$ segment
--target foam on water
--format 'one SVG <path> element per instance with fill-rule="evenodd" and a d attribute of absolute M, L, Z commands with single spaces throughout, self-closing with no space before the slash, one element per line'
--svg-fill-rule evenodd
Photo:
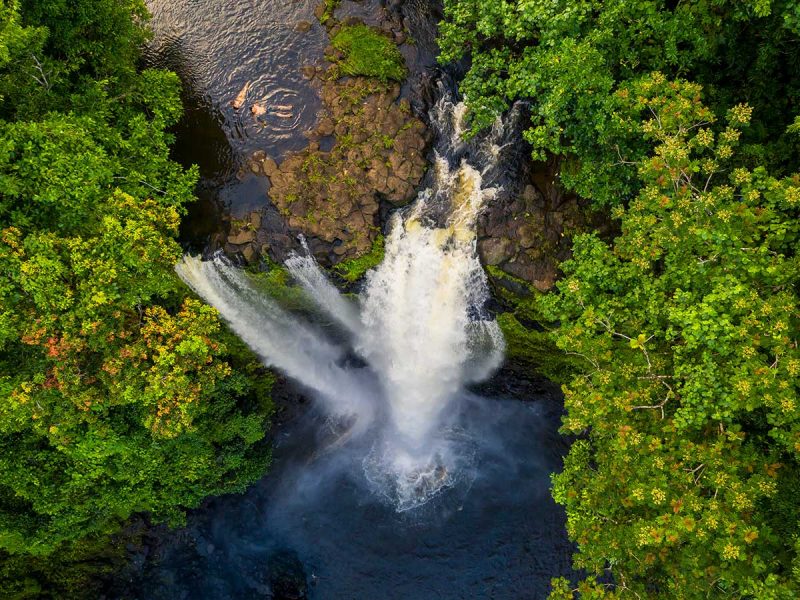
<path fill-rule="evenodd" d="M 486 277 L 476 254 L 476 222 L 484 203 L 496 190 L 483 187 L 483 174 L 463 159 L 452 167 L 447 158 L 437 154 L 432 182 L 411 207 L 394 215 L 386 242 L 384 261 L 368 274 L 357 304 L 340 295 L 311 255 L 293 256 L 285 265 L 315 304 L 345 331 L 344 339 L 337 340 L 283 309 L 255 289 L 244 274 L 218 255 L 208 262 L 187 255 L 176 268 L 178 273 L 199 295 L 216 308 L 231 327 L 265 362 L 316 392 L 332 415 L 351 419 L 356 424 L 349 433 L 374 435 L 372 450 L 363 460 L 365 475 L 378 494 L 390 499 L 399 511 L 416 507 L 469 475 L 471 454 L 469 441 L 447 423 L 452 403 L 467 384 L 486 379 L 502 362 L 504 343 L 499 327 L 483 308 L 489 295 Z M 442 100 L 434 110 L 438 122 L 450 128 L 447 150 L 462 147 L 464 107 Z M 490 150 L 481 155 L 497 161 L 502 125 L 482 144 Z M 367 365 L 346 360 L 354 353 Z"/>

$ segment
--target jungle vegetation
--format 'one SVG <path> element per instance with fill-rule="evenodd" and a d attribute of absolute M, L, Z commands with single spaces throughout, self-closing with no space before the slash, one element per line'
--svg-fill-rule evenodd
<path fill-rule="evenodd" d="M 469 60 L 464 86 L 474 131 L 485 126 L 517 99 L 529 103 L 530 123 L 525 135 L 535 159 L 558 158 L 560 183 L 608 214 L 616 234 L 602 237 L 594 233 L 575 235 L 572 259 L 566 262 L 556 291 L 539 299 L 537 309 L 554 329 L 551 338 L 569 357 L 574 374 L 565 385 L 563 432 L 575 438 L 562 472 L 553 476 L 553 497 L 566 508 L 569 536 L 577 543 L 574 565 L 584 575 L 576 582 L 554 580 L 551 598 L 734 598 L 787 599 L 800 597 L 800 433 L 798 315 L 800 172 L 800 3 L 787 0 L 726 0 L 687 2 L 635 0 L 445 0 L 446 20 L 441 27 L 442 61 Z"/>
<path fill-rule="evenodd" d="M 242 344 L 222 328 L 215 311 L 194 299 L 172 271 L 182 252 L 176 240 L 180 220 L 193 196 L 197 170 L 183 168 L 169 159 L 170 128 L 181 115 L 179 80 L 174 73 L 140 68 L 140 50 L 147 37 L 147 13 L 143 0 L 5 0 L 0 7 L 0 394 L 0 589 L 11 597 L 86 597 L 85 565 L 114 553 L 108 546 L 133 515 L 143 514 L 155 522 L 181 523 L 185 510 L 210 495 L 240 490 L 264 473 L 271 456 L 264 435 L 271 411 L 270 380 Z"/>

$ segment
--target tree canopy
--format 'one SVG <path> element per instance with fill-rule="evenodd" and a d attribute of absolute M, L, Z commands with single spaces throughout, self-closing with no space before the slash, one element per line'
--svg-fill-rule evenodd
<path fill-rule="evenodd" d="M 798 150 L 800 8 L 796 2 L 764 0 L 733 2 L 447 0 L 442 35 L 443 60 L 470 59 L 463 88 L 474 128 L 485 126 L 517 99 L 528 102 L 531 122 L 526 134 L 534 158 L 559 157 L 561 184 L 608 211 L 616 235 L 576 234 L 572 259 L 562 265 L 563 277 L 554 292 L 537 301 L 537 311 L 555 327 L 552 337 L 579 371 L 564 387 L 566 412 L 562 432 L 575 437 L 562 472 L 553 477 L 553 497 L 567 509 L 568 533 L 579 547 L 573 563 L 585 576 L 577 584 L 555 580 L 552 598 L 796 598 L 800 593 L 800 501 L 797 493 L 800 452 L 798 389 L 798 248 L 800 193 Z"/>
<path fill-rule="evenodd" d="M 140 45 L 147 37 L 143 2 L 36 0 L 4 3 L 0 12 L 0 300 L 0 555 L 62 555 L 77 544 L 115 532 L 136 512 L 179 523 L 186 508 L 196 506 L 205 496 L 239 490 L 263 473 L 270 458 L 265 436 L 271 378 L 239 342 L 222 327 L 214 310 L 193 299 L 172 270 L 182 251 L 176 240 L 180 219 L 193 195 L 197 169 L 185 169 L 169 159 L 170 129 L 181 115 L 179 80 L 172 72 L 137 69 Z M 2 582 L 10 588 L 27 583 Z"/>

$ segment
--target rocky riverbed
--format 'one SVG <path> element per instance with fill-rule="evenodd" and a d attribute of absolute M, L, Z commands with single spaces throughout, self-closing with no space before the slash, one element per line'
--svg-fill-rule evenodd
<path fill-rule="evenodd" d="M 365 77 L 342 77 L 337 64 L 343 54 L 328 44 L 315 63 L 301 65 L 302 75 L 319 97 L 321 107 L 312 126 L 303 133 L 308 145 L 299 150 L 289 149 L 277 157 L 274 148 L 266 147 L 250 154 L 239 169 L 238 179 L 265 178 L 263 205 L 242 215 L 224 214 L 227 229 L 212 236 L 211 245 L 248 264 L 255 265 L 265 258 L 279 263 L 299 247 L 297 238 L 302 235 L 312 253 L 326 267 L 362 256 L 372 249 L 376 238 L 385 228 L 390 212 L 414 199 L 431 158 L 425 121 L 437 69 L 419 48 L 407 28 L 413 18 L 399 5 L 350 1 L 317 4 L 314 17 L 324 22 L 328 36 L 335 35 L 339 27 L 365 23 L 399 45 L 410 66 L 408 79 L 402 85 Z M 573 195 L 563 193 L 557 182 L 558 161 L 547 164 L 522 164 L 509 167 L 517 170 L 514 194 L 505 194 L 499 202 L 489 203 L 479 222 L 479 254 L 485 265 L 496 267 L 544 292 L 552 287 L 558 273 L 558 263 L 569 257 L 571 235 L 587 227 L 586 211 Z M 294 29 L 311 32 L 312 23 L 299 20 Z"/>

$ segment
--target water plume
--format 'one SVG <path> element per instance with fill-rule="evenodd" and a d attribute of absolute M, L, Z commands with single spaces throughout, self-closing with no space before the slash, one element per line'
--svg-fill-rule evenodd
<path fill-rule="evenodd" d="M 372 435 L 372 449 L 362 459 L 365 475 L 377 493 L 391 500 L 399 511 L 416 507 L 468 475 L 472 453 L 468 437 L 448 420 L 454 403 L 466 385 L 486 379 L 502 362 L 504 343 L 499 327 L 484 308 L 489 295 L 486 277 L 476 254 L 476 224 L 483 204 L 498 191 L 484 184 L 490 164 L 480 171 L 471 165 L 463 149 L 473 147 L 482 161 L 498 162 L 506 129 L 501 121 L 486 138 L 471 146 L 462 140 L 464 108 L 443 98 L 432 111 L 432 119 L 441 129 L 430 183 L 413 205 L 394 214 L 387 237 L 384 262 L 368 273 L 357 303 L 341 295 L 309 253 L 295 255 L 285 262 L 287 269 L 319 309 L 338 325 L 343 335 L 334 336 L 280 307 L 277 303 L 258 291 L 243 273 L 219 254 L 207 262 L 187 255 L 176 268 L 179 276 L 220 313 L 236 334 L 255 351 L 266 365 L 275 367 L 316 393 L 332 416 L 341 417 L 354 425 L 346 434 Z M 355 353 L 361 361 L 349 360 Z"/>

